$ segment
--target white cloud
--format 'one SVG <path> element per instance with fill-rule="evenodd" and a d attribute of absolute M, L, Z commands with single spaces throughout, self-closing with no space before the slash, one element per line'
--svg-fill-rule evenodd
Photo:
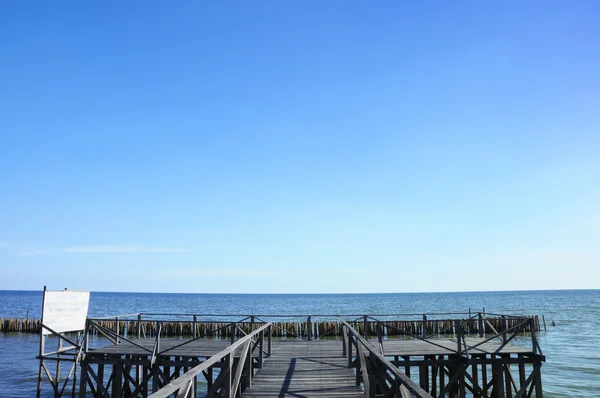
<path fill-rule="evenodd" d="M 8 246 L 8 241 L 0 241 L 0 247 L 4 246 Z"/>
<path fill-rule="evenodd" d="M 78 246 L 68 247 L 61 250 L 61 251 L 69 253 L 178 253 L 195 251 L 199 248 L 165 247 L 163 246 L 153 246 L 130 244 L 125 244 L 123 245 L 100 245 Z"/>

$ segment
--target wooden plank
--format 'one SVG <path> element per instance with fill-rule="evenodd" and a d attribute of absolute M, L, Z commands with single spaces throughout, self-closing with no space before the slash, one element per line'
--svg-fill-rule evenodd
<path fill-rule="evenodd" d="M 353 369 L 347 367 L 347 361 L 342 354 L 343 349 L 342 342 L 338 341 L 273 341 L 272 356 L 264 360 L 263 368 L 259 370 L 252 382 L 252 386 L 243 392 L 242 397 L 331 397 L 364 398 L 362 387 L 355 385 Z"/>

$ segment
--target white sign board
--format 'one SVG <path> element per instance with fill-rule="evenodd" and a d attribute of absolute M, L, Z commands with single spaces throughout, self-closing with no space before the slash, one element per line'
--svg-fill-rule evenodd
<path fill-rule="evenodd" d="M 84 330 L 88 311 L 90 292 L 85 292 L 64 290 L 66 291 L 45 291 L 44 296 L 42 315 L 43 324 L 58 333 Z M 42 334 L 47 335 L 52 333 L 46 329 L 42 327 Z"/>

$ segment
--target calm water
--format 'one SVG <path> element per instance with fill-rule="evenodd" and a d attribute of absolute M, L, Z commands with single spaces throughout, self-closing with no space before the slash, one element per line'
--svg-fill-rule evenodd
<path fill-rule="evenodd" d="M 187 294 L 109 293 L 91 293 L 89 316 L 103 316 L 128 313 L 145 312 L 237 314 L 300 314 L 425 313 L 467 311 L 470 307 L 475 313 L 485 307 L 486 312 L 531 315 L 545 315 L 549 330 L 540 334 L 540 344 L 548 360 L 542 368 L 545 397 L 600 397 L 600 290 L 577 291 L 476 292 L 464 293 L 371 294 L 295 295 L 243 295 Z M 40 338 L 36 335 L 4 335 L 0 334 L 0 397 L 34 397 L 38 363 L 35 359 Z M 30 317 L 40 317 L 42 292 L 0 291 L 0 317 L 25 317 L 28 311 Z M 555 327 L 549 326 L 552 321 L 556 323 Z"/>

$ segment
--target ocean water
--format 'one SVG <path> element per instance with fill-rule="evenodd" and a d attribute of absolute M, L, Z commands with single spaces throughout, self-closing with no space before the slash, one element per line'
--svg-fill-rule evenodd
<path fill-rule="evenodd" d="M 542 371 L 544 397 L 600 397 L 600 290 L 566 290 L 561 291 L 518 291 L 496 292 L 434 293 L 281 295 L 122 293 L 107 293 L 95 292 L 91 293 L 89 316 L 96 317 L 142 312 L 154 313 L 237 314 L 293 314 L 304 315 L 327 314 L 409 314 L 479 311 L 484 310 L 489 313 L 545 316 L 548 331 L 539 333 L 539 341 L 546 358 Z M 0 397 L 30 397 L 35 395 L 38 361 L 34 359 L 38 352 L 39 336 L 24 334 L 0 334 Z M 0 317 L 21 317 L 40 318 L 42 293 L 25 291 L 0 291 Z"/>

